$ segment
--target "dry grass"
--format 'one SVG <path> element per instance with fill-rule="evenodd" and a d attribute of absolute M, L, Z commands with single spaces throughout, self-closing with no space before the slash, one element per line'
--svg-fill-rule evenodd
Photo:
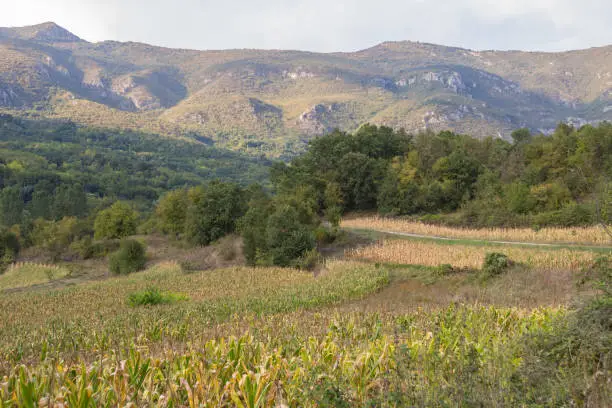
<path fill-rule="evenodd" d="M 34 285 L 46 283 L 50 281 L 62 278 L 70 274 L 67 269 L 55 265 L 39 264 L 26 262 L 11 265 L 7 271 L 0 276 L 0 291 L 10 289 L 22 288 Z"/>
<path fill-rule="evenodd" d="M 343 220 L 342 227 L 346 228 L 367 229 L 388 232 L 395 232 L 448 238 L 522 242 L 541 243 L 581 244 L 606 246 L 611 244 L 609 237 L 599 226 L 566 228 L 543 228 L 539 230 L 524 228 L 502 228 L 480 229 L 458 228 L 431 225 L 406 220 L 375 217 L 365 217 Z"/>
<path fill-rule="evenodd" d="M 463 245 L 442 245 L 437 243 L 402 240 L 386 240 L 373 245 L 346 251 L 345 256 L 350 259 L 373 261 L 373 262 L 414 265 L 437 266 L 443 264 L 449 264 L 455 267 L 464 268 L 480 268 L 487 252 L 498 252 L 503 253 L 510 257 L 513 261 L 523 263 L 536 268 L 556 268 L 572 270 L 580 270 L 585 263 L 593 260 L 598 255 L 589 251 L 577 251 L 565 249 L 555 250 L 549 250 L 533 248 L 505 247 L 482 247 Z"/>

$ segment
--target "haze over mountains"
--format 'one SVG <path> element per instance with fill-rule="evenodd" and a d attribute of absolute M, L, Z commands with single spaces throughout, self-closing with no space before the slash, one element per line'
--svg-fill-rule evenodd
<path fill-rule="evenodd" d="M 0 109 L 16 114 L 71 119 L 78 123 L 103 127 L 139 129 L 164 135 L 190 135 L 203 141 L 238 150 L 282 156 L 301 151 L 305 141 L 336 128 L 349 131 L 366 122 L 404 128 L 408 131 L 448 129 L 481 137 L 492 136 L 508 137 L 514 128 L 527 127 L 535 131 L 548 132 L 563 120 L 578 125 L 612 119 L 612 46 L 559 53 L 507 51 L 476 51 L 406 41 L 381 44 L 358 52 L 328 54 L 296 51 L 252 50 L 201 51 L 163 48 L 139 43 L 100 42 L 90 43 L 51 22 L 36 26 L 19 28 L 0 28 Z"/>

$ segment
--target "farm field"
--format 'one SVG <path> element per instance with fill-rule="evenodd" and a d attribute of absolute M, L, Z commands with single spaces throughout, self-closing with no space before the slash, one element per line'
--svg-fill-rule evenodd
<path fill-rule="evenodd" d="M 224 406 L 257 407 L 280 406 L 564 406 L 570 401 L 579 401 L 578 406 L 606 406 L 611 400 L 606 371 L 591 371 L 594 357 L 587 338 L 592 338 L 592 316 L 574 307 L 598 294 L 594 286 L 579 285 L 585 270 L 601 264 L 605 251 L 465 245 L 389 239 L 346 250 L 344 259 L 326 261 L 316 274 L 289 268 L 221 265 L 213 247 L 200 249 L 196 257 L 152 239 L 149 269 L 123 277 L 101 278 L 99 270 L 90 282 L 86 275 L 67 286 L 36 286 L 49 277 L 46 265 L 22 264 L 0 278 L 12 282 L 15 271 L 22 271 L 19 282 L 0 288 L 0 406 Z M 515 263 L 497 276 L 484 277 L 481 270 L 487 253 L 494 251 L 505 254 Z M 582 342 L 579 349 L 542 360 L 541 354 L 561 338 Z M 597 352 L 598 364 L 605 368 L 610 361 L 608 332 Z M 202 256 L 214 262 L 197 264 Z M 20 287 L 19 291 L 1 291 L 10 287 Z M 576 334 L 576 322 L 583 332 Z"/>
<path fill-rule="evenodd" d="M 455 244 L 449 245 L 442 242 L 424 242 L 412 240 L 394 239 L 385 239 L 376 244 L 346 251 L 346 256 L 351 259 L 388 263 L 433 266 L 448 264 L 458 268 L 469 268 L 476 269 L 481 266 L 486 253 L 494 251 L 505 254 L 512 260 L 534 268 L 563 269 L 578 271 L 587 263 L 592 261 L 598 256 L 597 252 L 581 250 L 528 248 L 509 246 L 499 246 L 493 247 Z"/>
<path fill-rule="evenodd" d="M 506 241 L 528 243 L 557 244 L 578 244 L 599 246 L 610 246 L 610 238 L 600 226 L 562 228 L 542 228 L 538 230 L 526 228 L 498 228 L 480 229 L 458 228 L 446 227 L 399 219 L 376 217 L 359 217 L 342 220 L 342 228 L 373 230 L 383 232 L 403 233 L 435 237 L 472 240 L 501 241 Z"/>

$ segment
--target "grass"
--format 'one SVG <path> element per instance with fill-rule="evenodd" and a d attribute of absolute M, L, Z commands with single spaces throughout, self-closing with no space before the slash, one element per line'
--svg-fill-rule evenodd
<path fill-rule="evenodd" d="M 163 292 L 155 287 L 150 287 L 145 290 L 132 293 L 128 296 L 128 301 L 131 307 L 144 306 L 151 306 L 175 303 L 179 301 L 188 300 L 186 296 L 170 292 Z"/>
<path fill-rule="evenodd" d="M 67 269 L 54 265 L 50 265 L 31 263 L 18 263 L 10 266 L 4 274 L 0 275 L 0 291 L 5 290 L 23 288 L 34 285 L 43 284 L 48 282 L 66 277 L 69 273 Z"/>
<path fill-rule="evenodd" d="M 574 244 L 610 246 L 610 238 L 599 226 L 587 227 L 561 228 L 544 228 L 537 230 L 522 228 L 501 228 L 481 229 L 455 228 L 439 226 L 399 219 L 375 217 L 360 217 L 362 218 L 346 219 L 342 221 L 342 228 L 363 229 L 437 237 L 476 240 L 503 241 L 530 243 Z"/>
<path fill-rule="evenodd" d="M 485 256 L 491 249 L 485 246 L 459 245 L 446 245 L 440 242 L 426 242 L 396 239 L 388 239 L 373 245 L 348 250 L 345 254 L 348 259 L 371 261 L 371 262 L 436 266 L 443 264 L 449 264 L 455 267 L 477 269 L 482 266 Z M 531 267 L 548 269 L 550 268 L 565 269 L 577 271 L 586 263 L 595 259 L 597 254 L 591 251 L 578 251 L 566 249 L 550 250 L 537 248 L 507 247 L 496 247 L 494 251 L 507 255 L 512 261 L 523 263 Z"/>

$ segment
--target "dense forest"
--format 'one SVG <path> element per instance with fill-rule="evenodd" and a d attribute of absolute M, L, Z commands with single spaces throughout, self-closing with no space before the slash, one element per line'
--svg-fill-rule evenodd
<path fill-rule="evenodd" d="M 10 226 L 25 220 L 40 218 L 59 220 L 65 216 L 83 217 L 118 200 L 128 200 L 144 211 L 150 210 L 157 199 L 165 192 L 186 186 L 193 186 L 217 179 L 247 184 L 267 179 L 269 162 L 262 159 L 247 158 L 234 153 L 213 148 L 202 143 L 126 131 L 116 131 L 79 127 L 70 122 L 38 121 L 21 119 L 8 115 L 0 115 L 0 223 Z"/>

